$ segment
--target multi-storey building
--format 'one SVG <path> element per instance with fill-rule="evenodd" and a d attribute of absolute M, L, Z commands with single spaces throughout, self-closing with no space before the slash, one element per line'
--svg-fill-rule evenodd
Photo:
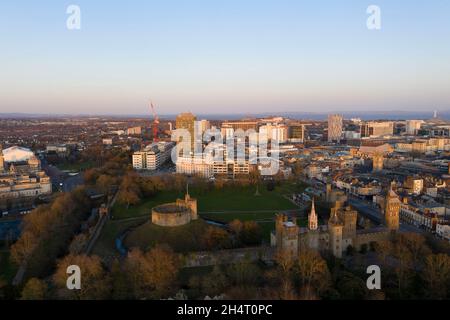
<path fill-rule="evenodd" d="M 171 154 L 172 150 L 175 146 L 175 142 L 157 142 L 159 143 L 154 143 L 148 146 L 142 151 L 136 152 L 132 155 L 133 168 L 139 170 L 156 170 L 158 169 L 171 158 Z"/>
<path fill-rule="evenodd" d="M 176 129 L 183 129 L 188 131 L 190 135 L 191 143 L 191 152 L 194 152 L 194 148 L 196 136 L 195 123 L 197 118 L 191 113 L 183 113 L 179 115 L 178 115 L 176 119 Z"/>
<path fill-rule="evenodd" d="M 342 115 L 339 115 L 335 114 L 333 115 L 329 115 L 328 118 L 328 142 L 340 142 L 342 137 L 343 129 L 343 119 Z"/>
<path fill-rule="evenodd" d="M 361 137 L 367 137 L 371 138 L 378 137 L 389 136 L 393 135 L 394 131 L 394 124 L 395 123 L 386 121 L 387 122 L 367 122 L 361 125 Z"/>
<path fill-rule="evenodd" d="M 422 125 L 425 122 L 422 120 L 407 120 L 406 123 L 406 133 L 409 135 L 416 135 L 419 130 L 420 130 Z"/>
<path fill-rule="evenodd" d="M 305 126 L 302 124 L 290 124 L 288 129 L 288 133 L 289 141 L 296 143 L 303 143 L 305 140 Z"/>

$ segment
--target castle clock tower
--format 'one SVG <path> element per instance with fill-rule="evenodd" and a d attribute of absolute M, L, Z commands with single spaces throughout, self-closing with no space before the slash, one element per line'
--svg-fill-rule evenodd
<path fill-rule="evenodd" d="M 397 231 L 399 228 L 399 223 L 400 207 L 401 203 L 398 195 L 394 192 L 393 188 L 393 184 L 392 182 L 390 188 L 386 194 L 384 206 L 384 218 L 386 226 L 389 230 L 393 231 Z"/>

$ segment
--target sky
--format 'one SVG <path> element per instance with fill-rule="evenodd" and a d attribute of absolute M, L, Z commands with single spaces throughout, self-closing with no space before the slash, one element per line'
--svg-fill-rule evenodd
<path fill-rule="evenodd" d="M 413 1 L 409 0 L 306 0 L 130 0 L 126 1 L 86 0 L 61 1 L 57 0 L 1 0 L 0 5 L 0 113 L 101 114 L 149 114 L 148 102 L 153 99 L 159 114 L 171 114 L 188 111 L 204 114 L 279 112 L 399 111 L 450 110 L 450 0 Z M 67 7 L 73 4 L 81 8 L 81 30 L 67 30 Z M 381 8 L 381 30 L 369 30 L 365 24 L 369 16 L 366 11 L 370 4 Z"/>

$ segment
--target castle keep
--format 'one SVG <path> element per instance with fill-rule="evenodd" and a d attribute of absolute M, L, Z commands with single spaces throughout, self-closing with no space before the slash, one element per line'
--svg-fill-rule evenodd
<path fill-rule="evenodd" d="M 189 223 L 193 220 L 198 220 L 197 205 L 197 200 L 190 197 L 189 192 L 187 192 L 184 199 L 177 199 L 175 203 L 170 203 L 161 205 L 156 207 L 152 209 L 152 223 L 160 226 L 169 227 L 173 227 L 185 225 Z"/>

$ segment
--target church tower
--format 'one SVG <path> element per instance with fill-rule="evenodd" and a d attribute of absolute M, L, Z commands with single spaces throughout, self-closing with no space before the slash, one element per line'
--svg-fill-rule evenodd
<path fill-rule="evenodd" d="M 314 231 L 318 229 L 318 219 L 317 215 L 315 211 L 315 206 L 314 197 L 312 203 L 311 211 L 308 217 L 308 226 L 309 230 Z"/>
<path fill-rule="evenodd" d="M 399 228 L 399 221 L 400 207 L 401 203 L 398 195 L 394 192 L 393 187 L 393 182 L 391 185 L 386 195 L 384 206 L 384 218 L 386 226 L 389 230 L 393 231 L 397 231 Z"/>
<path fill-rule="evenodd" d="M 1 144 L 0 145 L 0 173 L 4 171 L 5 170 L 4 161 L 3 150 Z"/>
<path fill-rule="evenodd" d="M 331 208 L 331 216 L 328 223 L 329 239 L 329 249 L 333 254 L 336 258 L 341 258 L 343 249 L 342 245 L 342 241 L 343 225 L 339 218 L 337 214 L 338 208 Z"/>

